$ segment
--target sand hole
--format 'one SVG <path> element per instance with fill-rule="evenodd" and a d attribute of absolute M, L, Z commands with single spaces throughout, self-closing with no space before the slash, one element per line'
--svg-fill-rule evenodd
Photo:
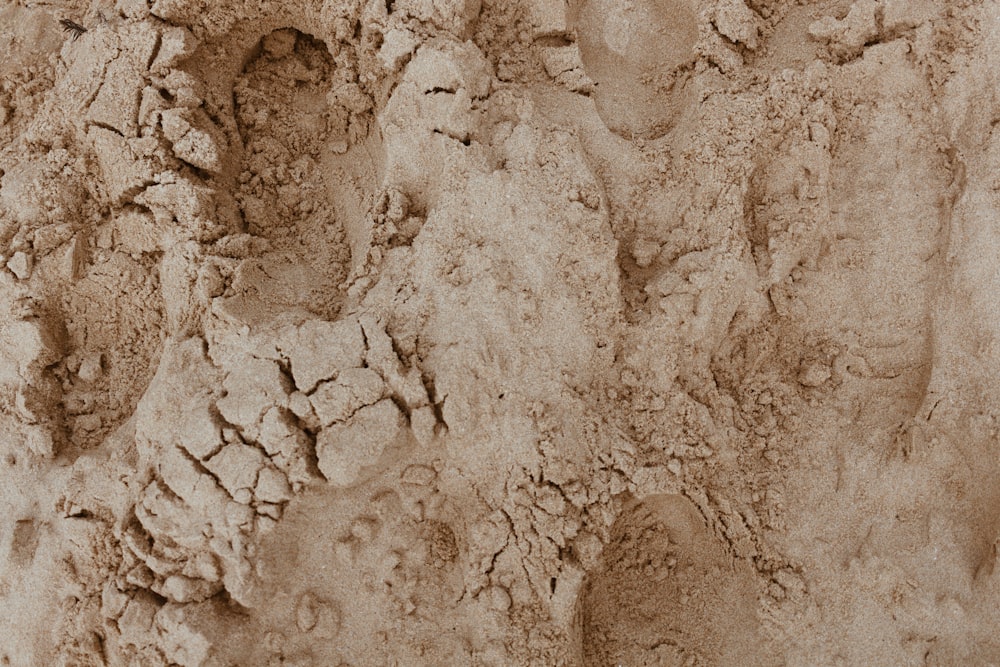
<path fill-rule="evenodd" d="M 31 519 L 22 519 L 15 522 L 11 541 L 9 562 L 15 566 L 22 567 L 29 565 L 34 558 L 39 538 L 36 522 Z"/>

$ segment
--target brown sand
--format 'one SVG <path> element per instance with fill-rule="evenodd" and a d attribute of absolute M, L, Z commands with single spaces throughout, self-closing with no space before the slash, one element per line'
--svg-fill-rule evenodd
<path fill-rule="evenodd" d="M 0 0 L 0 666 L 829 665 L 998 665 L 1000 655 L 1000 107 L 1000 0 L 266 0 Z"/>

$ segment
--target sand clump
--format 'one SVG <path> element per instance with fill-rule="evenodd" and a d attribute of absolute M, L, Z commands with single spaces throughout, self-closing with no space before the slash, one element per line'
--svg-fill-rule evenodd
<path fill-rule="evenodd" d="M 997 663 L 998 432 L 997 201 L 1000 3 L 939 1 L 429 0 L 230 3 L 178 0 L 35 3 L 0 1 L 0 647 L 0 665 L 733 665 L 992 664 Z"/>

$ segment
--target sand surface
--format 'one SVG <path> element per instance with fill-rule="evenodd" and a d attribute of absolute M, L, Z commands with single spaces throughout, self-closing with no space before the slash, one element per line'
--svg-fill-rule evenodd
<path fill-rule="evenodd" d="M 1000 0 L 0 0 L 0 665 L 15 666 L 700 666 L 1000 665 Z"/>

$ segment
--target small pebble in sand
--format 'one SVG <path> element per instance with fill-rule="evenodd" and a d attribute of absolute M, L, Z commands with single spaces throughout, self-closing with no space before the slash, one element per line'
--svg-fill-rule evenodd
<path fill-rule="evenodd" d="M 33 257 L 22 251 L 19 251 L 14 253 L 6 265 L 9 270 L 20 280 L 26 280 L 30 278 L 33 270 Z"/>

